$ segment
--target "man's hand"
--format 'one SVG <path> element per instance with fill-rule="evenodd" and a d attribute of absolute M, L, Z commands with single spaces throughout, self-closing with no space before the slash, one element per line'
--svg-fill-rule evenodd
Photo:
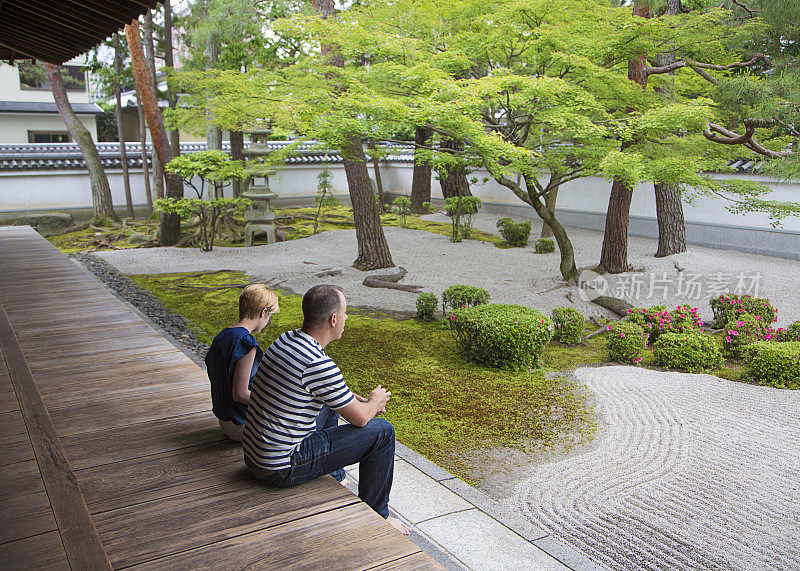
<path fill-rule="evenodd" d="M 362 427 L 381 412 L 385 412 L 386 404 L 391 396 L 390 392 L 378 385 L 369 395 L 367 399 L 358 396 L 349 404 L 336 411 L 349 423 L 355 426 Z"/>
<path fill-rule="evenodd" d="M 386 411 L 386 405 L 392 393 L 385 389 L 379 384 L 373 391 L 371 391 L 367 402 L 378 406 L 378 412 L 381 413 Z"/>

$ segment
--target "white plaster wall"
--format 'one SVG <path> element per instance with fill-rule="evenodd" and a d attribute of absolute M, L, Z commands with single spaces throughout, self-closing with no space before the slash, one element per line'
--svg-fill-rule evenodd
<path fill-rule="evenodd" d="M 91 196 L 88 177 L 85 171 L 0 171 L 0 211 L 91 207 Z M 566 184 L 559 192 L 558 210 L 601 216 L 605 215 L 610 193 L 610 182 L 593 177 Z M 761 214 L 734 215 L 726 210 L 724 201 L 711 198 L 699 198 L 695 205 L 684 204 L 686 223 L 710 224 L 746 228 L 771 229 L 768 218 Z M 270 178 L 270 187 L 281 198 L 311 198 L 317 190 L 317 175 L 321 169 L 320 164 L 284 166 Z M 472 190 L 484 203 L 508 206 L 523 206 L 532 218 L 536 218 L 535 212 L 509 190 L 493 181 L 483 184 L 473 185 Z M 395 163 L 381 167 L 381 177 L 386 193 L 410 194 L 413 166 L 405 163 Z M 652 184 L 639 186 L 634 192 L 630 217 L 655 220 L 656 216 Z M 800 183 L 786 184 L 761 180 L 773 189 L 768 199 L 800 201 Z M 125 205 L 121 170 L 107 170 L 115 205 Z M 132 196 L 135 204 L 146 205 L 144 185 L 140 170 L 132 170 L 131 175 Z M 347 196 L 347 182 L 342 164 L 329 164 L 338 196 Z M 792 217 L 783 222 L 782 231 L 800 232 L 800 218 Z M 441 188 L 434 176 L 431 182 L 433 198 L 441 198 Z M 482 178 L 483 174 L 476 171 L 475 176 Z M 191 195 L 191 189 L 186 187 L 187 196 Z M 370 166 L 370 177 L 375 176 Z"/>
<path fill-rule="evenodd" d="M 0 113 L 0 144 L 28 144 L 28 131 L 55 131 L 68 132 L 67 128 L 58 115 L 54 115 L 40 113 L 32 114 Z M 97 140 L 96 120 L 94 115 L 78 115 L 79 120 L 89 131 L 95 141 Z"/>
<path fill-rule="evenodd" d="M 0 100 L 5 101 L 46 102 L 54 102 L 52 94 L 49 89 L 22 89 L 20 83 L 18 69 L 14 66 L 4 63 L 0 63 Z M 88 89 L 80 91 L 67 91 L 69 101 L 75 103 L 90 103 Z M 69 64 L 81 65 L 72 59 Z"/>

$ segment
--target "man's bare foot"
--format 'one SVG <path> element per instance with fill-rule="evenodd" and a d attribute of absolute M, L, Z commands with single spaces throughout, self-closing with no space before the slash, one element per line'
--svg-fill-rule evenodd
<path fill-rule="evenodd" d="M 400 520 L 397 518 L 390 516 L 386 518 L 387 522 L 403 534 L 403 535 L 408 536 L 410 533 L 411 529 Z"/>
<path fill-rule="evenodd" d="M 339 482 L 342 486 L 347 487 L 348 487 L 350 483 L 348 479 L 346 478 L 345 478 Z"/>

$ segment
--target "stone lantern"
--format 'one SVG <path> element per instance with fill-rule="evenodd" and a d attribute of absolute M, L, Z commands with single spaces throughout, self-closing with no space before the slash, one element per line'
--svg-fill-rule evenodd
<path fill-rule="evenodd" d="M 275 215 L 270 209 L 269 201 L 278 195 L 269 189 L 269 173 L 252 177 L 249 189 L 241 197 L 251 200 L 252 204 L 244 216 L 246 224 L 244 232 L 245 238 L 245 246 L 252 246 L 255 232 L 263 231 L 267 234 L 267 244 L 276 243 L 275 220 Z M 264 139 L 264 134 L 253 133 L 253 142 L 245 151 L 248 162 L 252 160 L 258 161 L 260 157 L 266 157 L 270 152 Z M 263 184 L 259 183 L 263 178 Z"/>

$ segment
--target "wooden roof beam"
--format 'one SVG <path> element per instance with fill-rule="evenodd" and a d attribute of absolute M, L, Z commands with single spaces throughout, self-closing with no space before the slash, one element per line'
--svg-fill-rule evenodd
<path fill-rule="evenodd" d="M 41 8 L 34 2 L 21 2 L 14 6 L 15 10 L 33 15 L 41 20 L 50 22 L 55 25 L 86 34 L 93 35 L 98 32 L 98 28 L 89 26 L 83 19 L 73 12 L 63 7 L 57 13 Z"/>

